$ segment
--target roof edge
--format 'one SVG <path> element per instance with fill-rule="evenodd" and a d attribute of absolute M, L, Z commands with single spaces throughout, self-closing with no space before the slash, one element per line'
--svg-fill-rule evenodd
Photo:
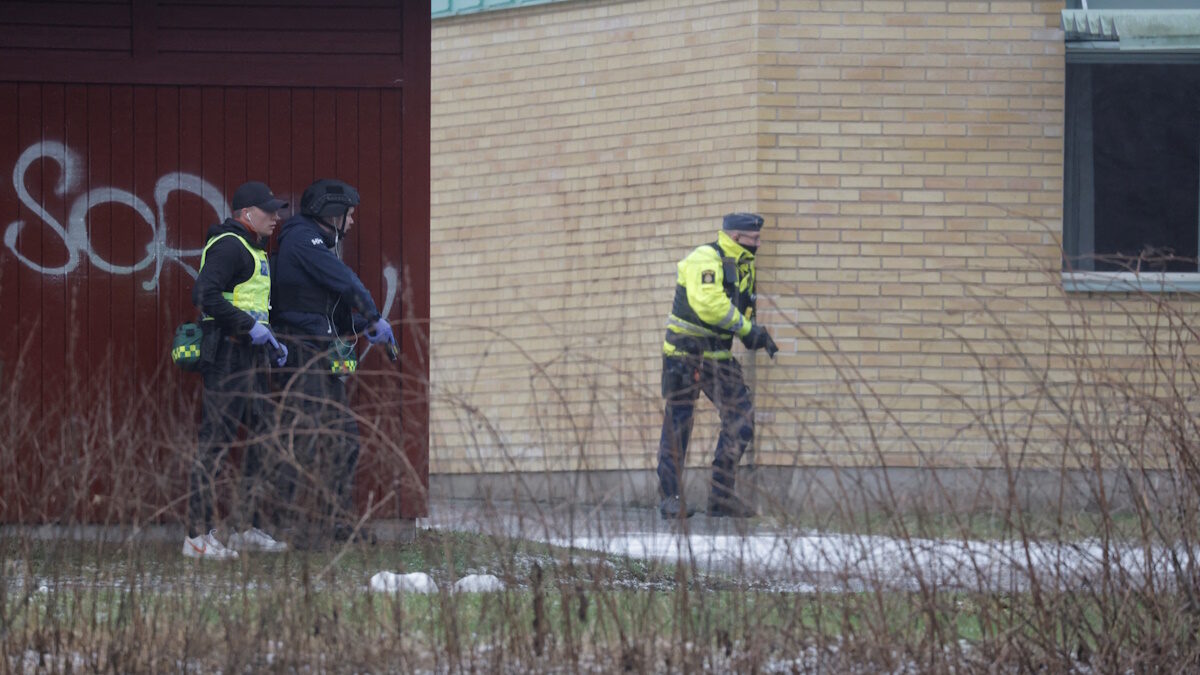
<path fill-rule="evenodd" d="M 1120 49 L 1141 51 L 1157 49 L 1200 49 L 1200 10 L 1069 10 L 1062 10 L 1061 24 L 1066 42 L 1117 42 Z"/>

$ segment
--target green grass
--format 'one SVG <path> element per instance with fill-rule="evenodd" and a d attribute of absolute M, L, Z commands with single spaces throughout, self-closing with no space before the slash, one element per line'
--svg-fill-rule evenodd
<path fill-rule="evenodd" d="M 870 659 L 873 648 L 882 646 L 914 654 L 933 645 L 969 645 L 968 650 L 1017 641 L 1048 659 L 1079 652 L 1081 645 L 1094 654 L 1112 637 L 1100 631 L 1102 607 L 1095 601 L 1056 598 L 1065 607 L 1060 619 L 1044 633 L 1033 597 L 947 594 L 934 600 L 904 593 L 827 595 L 695 589 L 691 592 L 592 588 L 584 584 L 558 584 L 538 592 L 526 587 L 499 593 L 467 594 L 372 594 L 349 588 L 293 593 L 283 588 L 244 588 L 232 593 L 176 593 L 105 590 L 77 596 L 66 594 L 40 601 L 38 611 L 21 614 L 26 619 L 6 625 L 7 639 L 23 635 L 36 642 L 52 635 L 72 635 L 61 643 L 63 649 L 78 649 L 78 644 L 117 644 L 128 650 L 154 634 L 161 649 L 201 661 L 214 647 L 219 654 L 234 648 L 244 654 L 267 653 L 271 644 L 283 645 L 297 660 L 341 650 L 364 654 L 371 645 L 389 644 L 388 652 L 423 659 L 471 652 L 481 645 L 508 649 L 512 658 L 540 651 L 560 657 L 569 652 L 616 653 L 638 644 L 651 652 L 661 643 L 728 652 L 758 649 L 783 655 L 810 644 L 835 644 L 857 652 L 856 659 Z M 1184 647 L 1188 641 L 1184 623 L 1154 639 Z M 139 663 L 149 662 L 147 653 L 121 656 Z"/>
<path fill-rule="evenodd" d="M 182 662 L 198 669 L 237 671 L 310 667 L 330 658 L 350 669 L 445 669 L 453 662 L 491 671 L 500 662 L 542 670 L 589 657 L 606 669 L 755 670 L 771 659 L 783 660 L 818 647 L 834 672 L 838 663 L 873 664 L 886 671 L 906 662 L 937 671 L 940 658 L 987 665 L 990 659 L 1015 659 L 1018 667 L 1063 669 L 1084 653 L 1108 663 L 1187 663 L 1194 655 L 1200 619 L 1183 593 L 1137 591 L 1117 597 L 1096 592 L 995 594 L 932 592 L 801 593 L 773 591 L 755 581 L 729 575 L 695 576 L 688 567 L 617 558 L 514 539 L 445 531 L 421 531 L 411 543 L 299 554 L 249 555 L 230 563 L 184 559 L 174 544 L 132 545 L 8 540 L 1 548 L 5 571 L 0 580 L 0 651 L 11 659 L 30 653 L 84 655 L 86 670 L 135 671 L 179 670 Z M 377 571 L 429 572 L 441 589 L 431 595 L 369 592 L 367 580 Z M 496 573 L 508 586 L 502 593 L 450 593 L 453 581 L 468 573 Z"/>
<path fill-rule="evenodd" d="M 674 568 L 622 557 L 612 557 L 591 551 L 575 550 L 520 539 L 438 530 L 420 530 L 412 541 L 401 544 L 354 545 L 323 551 L 275 555 L 248 554 L 233 562 L 199 561 L 182 557 L 175 543 L 131 543 L 9 541 L 0 545 L 0 555 L 5 563 L 3 578 L 48 578 L 58 586 L 101 586 L 128 579 L 206 585 L 216 588 L 235 588 L 247 585 L 280 585 L 290 589 L 351 584 L 365 585 L 370 576 L 380 571 L 429 573 L 438 583 L 451 582 L 469 573 L 494 574 L 509 584 L 523 584 L 536 564 L 550 572 L 561 568 L 577 579 L 598 575 L 618 585 L 671 582 Z"/>

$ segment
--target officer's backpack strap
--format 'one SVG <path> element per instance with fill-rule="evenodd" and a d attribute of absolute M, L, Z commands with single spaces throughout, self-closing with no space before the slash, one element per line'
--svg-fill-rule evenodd
<path fill-rule="evenodd" d="M 734 258 L 726 256 L 716 241 L 709 244 L 716 250 L 722 261 L 723 279 L 723 289 L 726 294 L 740 311 L 750 310 L 746 317 L 751 317 L 755 314 L 756 306 L 756 279 L 754 285 L 745 293 L 741 292 L 738 280 L 738 267 L 737 262 Z"/>
<path fill-rule="evenodd" d="M 737 261 L 733 258 L 725 255 L 718 242 L 711 242 L 709 245 L 716 251 L 722 262 L 723 280 L 723 289 L 728 297 L 735 302 L 739 294 Z"/>

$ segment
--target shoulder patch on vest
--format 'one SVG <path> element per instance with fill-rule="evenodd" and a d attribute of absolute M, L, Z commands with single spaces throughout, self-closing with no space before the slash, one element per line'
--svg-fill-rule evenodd
<path fill-rule="evenodd" d="M 324 244 L 323 240 L 319 237 L 314 237 L 311 241 L 312 246 L 313 245 L 322 245 Z"/>
<path fill-rule="evenodd" d="M 702 272 L 701 279 L 702 283 L 708 284 L 715 283 L 715 271 L 711 270 L 703 270 Z"/>

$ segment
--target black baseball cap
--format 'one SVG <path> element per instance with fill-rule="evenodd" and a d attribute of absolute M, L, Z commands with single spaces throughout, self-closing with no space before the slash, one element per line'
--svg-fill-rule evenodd
<path fill-rule="evenodd" d="M 237 188 L 232 198 L 232 210 L 236 211 L 253 206 L 267 212 L 274 212 L 288 207 L 289 203 L 276 198 L 268 186 L 262 182 L 252 181 L 244 184 Z"/>

